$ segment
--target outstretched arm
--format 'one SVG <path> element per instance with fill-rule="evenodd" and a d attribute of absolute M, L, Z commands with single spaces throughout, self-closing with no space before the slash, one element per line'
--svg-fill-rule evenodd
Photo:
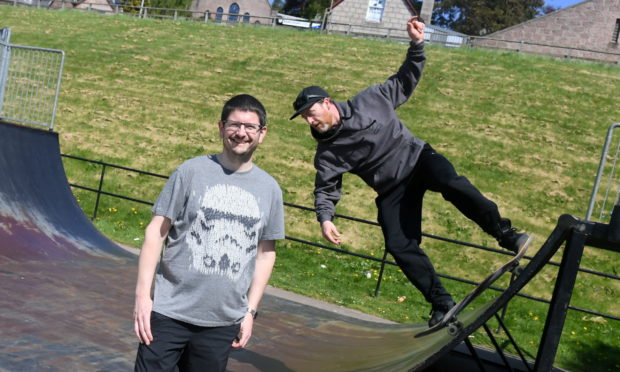
<path fill-rule="evenodd" d="M 406 57 L 403 63 L 396 74 L 387 79 L 386 83 L 378 85 L 379 90 L 383 96 L 387 98 L 391 103 L 393 108 L 397 108 L 409 99 L 420 80 L 422 75 L 426 60 L 424 52 L 424 23 L 420 22 L 417 16 L 408 20 L 406 28 L 411 41 Z"/>
<path fill-rule="evenodd" d="M 411 17 L 407 23 L 407 31 L 410 38 L 413 43 L 417 44 L 424 41 L 424 33 L 425 23 L 421 22 L 419 16 Z"/>

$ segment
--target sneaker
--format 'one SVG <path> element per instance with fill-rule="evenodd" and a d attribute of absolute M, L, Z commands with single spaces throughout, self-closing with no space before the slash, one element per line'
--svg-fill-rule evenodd
<path fill-rule="evenodd" d="M 512 227 L 509 219 L 505 218 L 501 218 L 500 222 L 500 226 L 501 236 L 497 239 L 500 246 L 513 252 L 513 253 L 517 253 L 527 241 L 529 237 L 526 233 L 518 233 L 515 228 Z"/>
<path fill-rule="evenodd" d="M 432 327 L 438 323 L 443 319 L 445 315 L 451 308 L 455 306 L 455 302 L 451 299 L 436 304 L 434 304 L 430 313 L 431 317 L 428 323 L 429 327 Z"/>

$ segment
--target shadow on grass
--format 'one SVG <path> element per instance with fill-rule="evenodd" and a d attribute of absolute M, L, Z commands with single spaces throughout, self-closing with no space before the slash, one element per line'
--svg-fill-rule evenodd
<path fill-rule="evenodd" d="M 574 353 L 575 357 L 570 361 L 565 363 L 565 367 L 572 371 L 605 372 L 620 371 L 620 348 L 607 344 L 602 341 L 597 340 L 589 344 L 580 344 Z"/>

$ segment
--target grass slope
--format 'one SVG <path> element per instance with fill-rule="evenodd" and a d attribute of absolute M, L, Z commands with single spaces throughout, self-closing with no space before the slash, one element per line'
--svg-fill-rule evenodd
<path fill-rule="evenodd" d="M 223 102 L 234 94 L 249 93 L 258 97 L 269 110 L 269 136 L 256 154 L 256 162 L 280 182 L 286 202 L 312 206 L 314 143 L 302 121 L 289 121 L 292 101 L 300 89 L 309 84 L 322 85 L 337 100 L 345 100 L 368 85 L 382 82 L 399 67 L 407 47 L 403 44 L 269 28 L 136 19 L 126 16 L 105 16 L 74 11 L 51 11 L 1 6 L 0 25 L 12 28 L 12 43 L 65 50 L 66 59 L 56 123 L 63 152 L 167 175 L 186 158 L 221 151 L 216 122 Z M 561 61 L 506 52 L 427 46 L 428 66 L 413 98 L 399 109 L 399 115 L 412 131 L 445 155 L 520 228 L 537 234 L 539 247 L 562 213 L 584 216 L 608 125 L 619 121 L 620 71 L 616 66 Z M 272 284 L 402 322 L 422 322 L 429 308 L 397 269 L 388 266 L 380 297 L 372 297 L 379 265 L 284 241 L 279 244 L 279 256 Z M 556 364 L 575 370 L 610 371 L 620 368 L 618 323 L 572 311 L 566 325 Z M 440 272 L 480 281 L 503 257 L 428 239 L 423 245 Z M 95 224 L 114 240 L 138 246 L 150 214 L 148 207 L 104 197 Z M 496 243 L 436 194 L 427 194 L 424 217 L 425 232 L 495 247 Z M 535 356 L 547 307 L 518 299 L 511 304 L 506 321 L 530 356 Z M 618 283 L 580 273 L 571 304 L 617 315 Z M 105 190 L 154 201 L 164 181 L 108 169 Z M 357 177 L 347 175 L 338 213 L 375 220 L 374 194 Z M 378 228 L 338 220 L 346 249 L 381 257 L 384 245 Z M 287 208 L 287 235 L 324 243 L 313 214 Z M 70 181 L 96 188 L 99 180 L 99 167 L 70 160 L 64 161 Z M 581 266 L 618 274 L 617 256 L 587 247 Z M 524 290 L 527 294 L 549 298 L 557 269 L 547 268 Z M 89 192 L 75 192 L 86 213 L 91 214 L 95 197 Z M 446 286 L 459 298 L 472 287 L 445 281 Z M 477 334 L 474 342 L 485 343 Z"/>

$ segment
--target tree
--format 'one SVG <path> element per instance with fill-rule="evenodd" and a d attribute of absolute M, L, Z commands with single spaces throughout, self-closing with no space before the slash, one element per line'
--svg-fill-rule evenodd
<path fill-rule="evenodd" d="M 121 6 L 124 13 L 129 13 L 136 14 L 140 12 L 141 0 L 127 0 L 123 1 Z M 144 6 L 148 6 L 146 0 Z"/>
<path fill-rule="evenodd" d="M 544 5 L 544 0 L 439 0 L 436 5 L 433 14 L 433 24 L 441 26 L 470 35 L 483 35 L 494 32 L 531 19 L 537 16 Z"/>
<path fill-rule="evenodd" d="M 286 0 L 281 10 L 282 13 L 294 16 L 301 16 L 301 13 L 305 5 L 305 0 Z"/>
<path fill-rule="evenodd" d="M 192 0 L 149 0 L 149 6 L 155 8 L 180 9 L 186 10 L 191 8 Z"/>
<path fill-rule="evenodd" d="M 302 13 L 302 17 L 309 19 L 321 19 L 325 13 L 326 9 L 330 6 L 332 0 L 307 0 L 304 9 Z"/>
<path fill-rule="evenodd" d="M 545 15 L 556 11 L 562 8 L 551 6 L 553 5 L 544 5 L 540 10 L 540 14 L 543 15 Z"/>
<path fill-rule="evenodd" d="M 274 0 L 272 3 L 272 9 L 278 10 L 279 11 L 283 9 L 286 2 L 285 0 Z"/>

